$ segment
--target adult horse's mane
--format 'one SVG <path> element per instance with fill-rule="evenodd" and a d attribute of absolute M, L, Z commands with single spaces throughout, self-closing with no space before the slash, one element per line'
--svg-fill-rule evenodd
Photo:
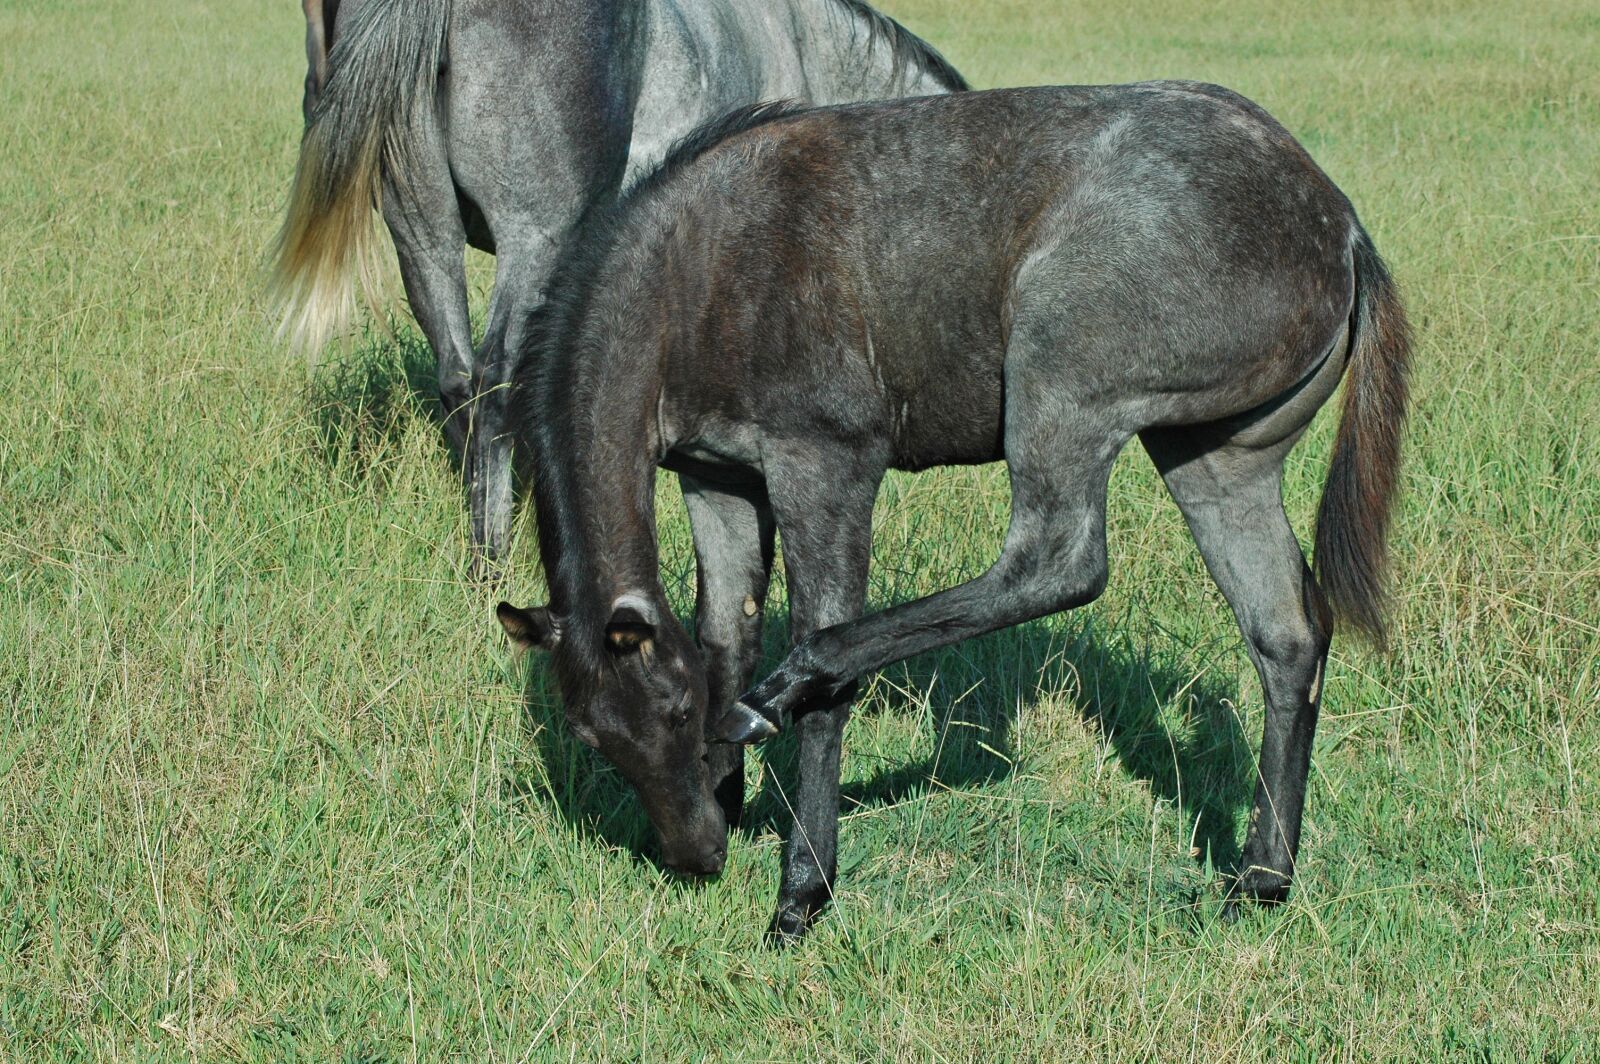
<path fill-rule="evenodd" d="M 953 92 L 969 91 L 970 85 L 939 51 L 891 17 L 878 10 L 865 0 L 830 0 L 836 5 L 843 8 L 851 16 L 864 22 L 873 38 L 884 41 L 891 49 L 896 67 L 896 77 L 906 65 L 921 67 L 936 78 L 946 89 Z"/>
<path fill-rule="evenodd" d="M 795 101 L 767 101 L 739 107 L 690 131 L 670 148 L 659 165 L 628 188 L 611 205 L 593 212 L 586 218 L 558 261 L 549 281 L 546 300 L 527 335 L 529 353 L 544 349 L 517 383 L 518 424 L 525 424 L 532 390 L 542 390 L 542 385 L 526 378 L 547 373 L 551 367 L 533 368 L 552 359 L 552 345 L 583 301 L 588 285 L 614 247 L 622 219 L 628 215 L 630 205 L 660 186 L 726 138 L 806 109 Z M 922 68 L 950 91 L 969 91 L 969 83 L 937 49 L 865 0 L 821 0 L 865 28 L 872 42 L 882 42 L 891 52 L 896 78 L 907 68 Z"/>
<path fill-rule="evenodd" d="M 631 204 L 665 183 L 724 139 L 806 109 L 795 101 L 771 101 L 742 106 L 696 127 L 674 144 L 657 167 L 634 183 L 612 205 L 590 214 L 566 249 L 550 278 L 546 301 L 528 335 L 529 350 L 546 349 L 534 364 L 549 362 L 552 344 L 583 300 L 587 287 L 584 281 L 594 276 L 615 245 L 621 220 L 627 215 Z M 890 49 L 896 78 L 908 68 L 922 68 L 950 92 L 969 91 L 969 83 L 937 49 L 865 0 L 822 0 L 865 28 L 871 42 L 881 42 Z M 532 401 L 529 384 L 541 389 L 534 381 L 519 380 L 518 421 L 525 425 L 526 404 Z M 523 373 L 524 378 L 548 372 L 549 365 Z"/>

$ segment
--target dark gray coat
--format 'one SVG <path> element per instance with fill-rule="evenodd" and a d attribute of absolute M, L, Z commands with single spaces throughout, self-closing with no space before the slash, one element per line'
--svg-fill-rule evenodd
<path fill-rule="evenodd" d="M 1137 435 L 1156 462 L 1238 620 L 1263 683 L 1268 708 L 1257 796 L 1234 897 L 1286 897 L 1297 849 L 1310 751 L 1335 615 L 1381 638 L 1384 546 L 1406 399 L 1407 327 L 1393 284 L 1346 198 L 1282 127 L 1251 101 L 1211 85 L 1163 82 L 1124 86 L 1006 90 L 808 111 L 750 110 L 699 134 L 597 226 L 557 271 L 553 297 L 519 379 L 525 446 L 536 456 L 541 548 L 553 598 L 548 611 L 500 611 L 515 638 L 552 647 L 574 728 L 615 762 L 640 791 L 672 865 L 703 873 L 721 867 L 723 820 L 738 816 L 737 758 L 703 741 L 755 742 L 791 718 L 801 737 L 800 775 L 774 933 L 792 938 L 829 899 L 835 863 L 839 743 L 856 679 L 893 661 L 1094 600 L 1108 580 L 1104 533 L 1107 477 L 1117 454 Z M 994 567 L 967 583 L 862 618 L 874 496 L 886 469 L 1005 459 L 1012 484 L 1011 528 Z M 1347 371 L 1350 385 L 1317 527 L 1317 577 L 1307 568 L 1279 498 L 1283 459 Z M 696 646 L 668 609 L 658 570 L 652 490 L 658 464 L 681 472 L 700 564 Z M 742 697 L 755 665 L 775 527 L 783 536 L 795 649 L 769 677 Z"/>

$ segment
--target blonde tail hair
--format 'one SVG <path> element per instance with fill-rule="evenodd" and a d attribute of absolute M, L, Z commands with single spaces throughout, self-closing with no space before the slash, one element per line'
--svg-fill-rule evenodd
<path fill-rule="evenodd" d="M 304 131 L 286 217 L 275 242 L 269 292 L 278 314 L 278 336 L 298 349 L 314 353 L 351 324 L 359 299 L 374 310 L 382 305 L 386 261 L 372 213 L 380 207 L 384 176 L 403 184 L 409 161 L 411 134 L 424 106 L 431 108 L 449 20 L 450 0 L 365 0 L 342 31 L 328 59 L 332 73 Z"/>

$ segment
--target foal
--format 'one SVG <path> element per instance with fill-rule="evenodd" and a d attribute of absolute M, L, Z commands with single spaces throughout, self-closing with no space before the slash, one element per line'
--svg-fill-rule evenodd
<path fill-rule="evenodd" d="M 1284 129 L 1254 104 L 1215 85 L 1154 84 L 1012 90 L 794 112 L 773 105 L 740 112 L 690 139 L 565 262 L 520 389 L 551 606 L 527 611 L 502 604 L 500 618 L 517 642 L 551 648 L 575 732 L 611 759 L 639 791 L 671 865 L 704 875 L 721 870 L 725 829 L 743 800 L 739 747 L 774 734 L 787 715 L 800 734 L 799 785 L 772 934 L 793 939 L 828 901 L 835 869 L 840 741 L 856 679 L 902 658 L 1093 601 L 1107 583 L 1104 525 L 1108 471 L 1135 434 L 1153 458 L 1237 618 L 1264 688 L 1267 721 L 1243 864 L 1229 898 L 1285 899 L 1294 869 L 1311 748 L 1334 615 L 1382 640 L 1384 551 L 1406 398 L 1407 324 L 1392 282 L 1347 200 Z M 1006 460 L 1013 508 L 1003 551 L 990 570 L 962 585 L 863 617 L 874 496 L 886 469 Z M 1316 531 L 1317 577 L 1307 568 L 1280 501 L 1283 459 L 1348 369 L 1350 380 Z M 657 464 L 680 473 L 700 563 L 696 646 L 668 608 L 659 578 L 653 492 Z M 743 697 L 756 663 L 776 527 L 783 535 L 795 646 L 779 668 Z"/>

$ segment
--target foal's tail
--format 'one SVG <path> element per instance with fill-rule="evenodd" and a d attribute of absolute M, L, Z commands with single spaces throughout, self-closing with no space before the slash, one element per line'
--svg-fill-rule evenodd
<path fill-rule="evenodd" d="M 370 306 L 374 304 L 384 270 L 371 214 L 379 204 L 383 175 L 403 181 L 419 108 L 431 106 L 449 20 L 451 0 L 365 0 L 342 30 L 328 59 L 332 72 L 304 131 L 287 216 L 276 240 L 271 293 L 280 311 L 279 335 L 299 347 L 315 350 L 347 325 L 355 309 L 357 287 Z"/>
<path fill-rule="evenodd" d="M 1318 514 L 1315 541 L 1315 561 L 1319 583 L 1338 616 L 1381 647 L 1385 644 L 1386 574 L 1386 540 L 1398 478 L 1402 429 L 1406 412 L 1411 341 L 1410 328 L 1395 285 L 1366 232 L 1357 223 L 1351 241 L 1355 278 L 1355 293 L 1350 352 L 1341 419 Z"/>

